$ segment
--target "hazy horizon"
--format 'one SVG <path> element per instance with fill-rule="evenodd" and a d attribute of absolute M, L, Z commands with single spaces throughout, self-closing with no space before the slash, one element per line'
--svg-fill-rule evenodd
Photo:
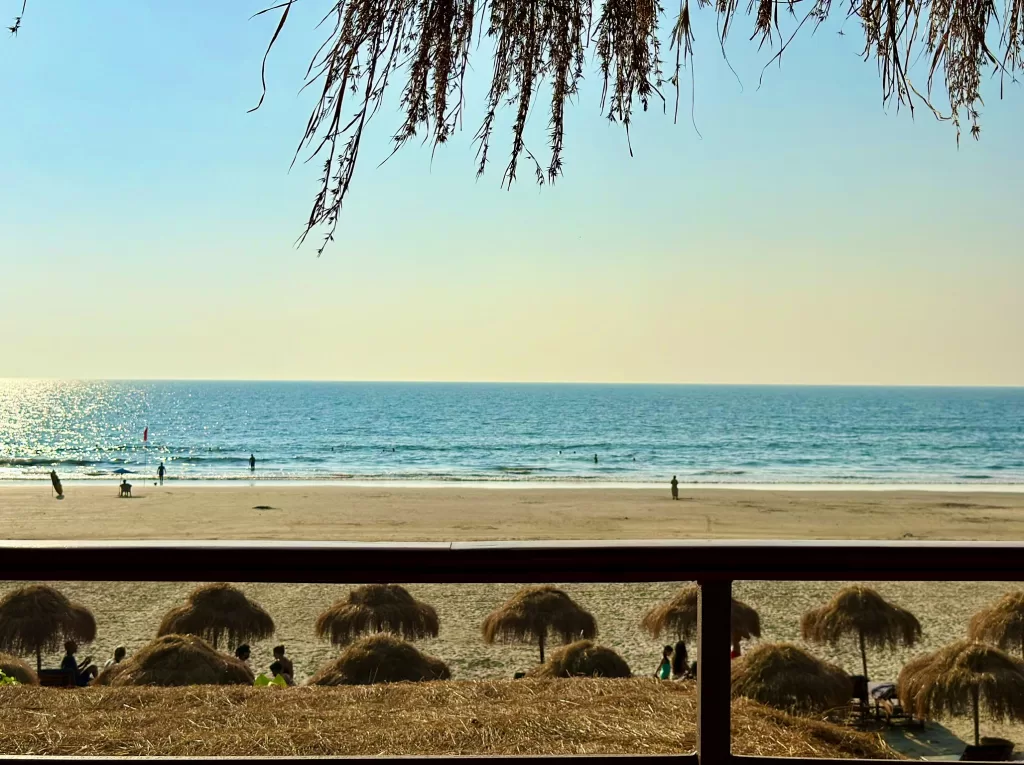
<path fill-rule="evenodd" d="M 1024 199 L 1024 154 L 1019 148 L 1024 102 L 1019 88 L 988 90 L 980 141 L 956 140 L 950 124 L 882 110 L 876 67 L 859 59 L 856 35 L 838 37 L 835 24 L 798 38 L 756 88 L 771 53 L 737 35 L 724 62 L 715 39 L 713 13 L 697 13 L 695 131 L 685 110 L 675 126 L 670 112 L 635 115 L 630 158 L 623 132 L 599 114 L 599 79 L 590 75 L 567 118 L 565 178 L 539 191 L 526 176 L 508 192 L 499 188 L 508 135 L 501 131 L 491 149 L 496 163 L 476 182 L 473 135 L 486 85 L 486 66 L 469 78 L 467 125 L 431 158 L 430 147 L 409 146 L 379 168 L 401 116 L 386 103 L 365 143 L 335 244 L 318 260 L 315 243 L 294 249 L 316 187 L 317 166 L 288 166 L 308 116 L 309 92 L 296 96 L 310 56 L 320 42 L 315 6 L 299 3 L 268 63 L 268 98 L 259 112 L 260 64 L 274 21 L 248 18 L 263 2 L 211 5 L 192 0 L 166 6 L 111 0 L 108 11 L 33 3 L 18 37 L 0 39 L 0 95 L 9 117 L 1 123 L 0 252 L 1 377 L 103 379 L 547 381 L 603 383 L 1024 386 L 1020 199 Z M 530 125 L 531 147 L 542 149 L 546 120 L 538 115 Z"/>

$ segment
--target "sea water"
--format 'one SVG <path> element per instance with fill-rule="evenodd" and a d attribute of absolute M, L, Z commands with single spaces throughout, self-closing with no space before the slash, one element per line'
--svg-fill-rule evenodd
<path fill-rule="evenodd" d="M 111 480 L 118 468 L 149 476 L 163 460 L 169 480 L 274 480 L 608 484 L 664 483 L 675 474 L 683 484 L 734 485 L 1024 485 L 1024 389 L 641 385 L 80 381 L 0 380 L 0 481 L 45 480 L 52 468 L 64 479 Z M 250 453 L 257 458 L 255 473 L 249 470 Z"/>

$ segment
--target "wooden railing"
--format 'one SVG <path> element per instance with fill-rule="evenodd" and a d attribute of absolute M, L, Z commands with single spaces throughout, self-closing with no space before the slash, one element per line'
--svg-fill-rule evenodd
<path fill-rule="evenodd" d="M 697 752 L 670 756 L 493 757 L 432 758 L 411 756 L 386 758 L 398 763 L 456 759 L 460 765 L 493 765 L 495 760 L 535 761 L 568 760 L 572 763 L 671 760 L 673 765 L 768 765 L 828 763 L 834 761 L 740 756 L 730 752 L 730 615 L 731 583 L 736 580 L 977 581 L 1024 580 L 1024 543 L 922 542 L 714 541 L 490 542 L 466 543 L 200 542 L 167 541 L 85 542 L 15 541 L 0 543 L 0 580 L 43 581 L 217 581 L 301 583 L 484 583 L 697 581 L 702 588 L 699 603 Z M 10 759 L 55 761 L 61 758 L 16 757 Z"/>

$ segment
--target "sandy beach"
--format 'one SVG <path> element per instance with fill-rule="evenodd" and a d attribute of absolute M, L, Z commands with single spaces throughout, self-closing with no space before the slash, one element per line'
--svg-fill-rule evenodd
<path fill-rule="evenodd" d="M 271 539 L 389 541 L 580 539 L 784 538 L 817 539 L 911 539 L 986 540 L 1024 539 L 1024 493 L 890 491 L 785 491 L 717 489 L 682 490 L 680 501 L 671 501 L 667 487 L 646 489 L 567 488 L 369 487 L 246 484 L 238 486 L 154 485 L 136 479 L 132 499 L 119 499 L 116 484 L 65 486 L 65 500 L 54 500 L 48 483 L 0 487 L 0 539 Z"/>
<path fill-rule="evenodd" d="M 396 540 L 743 537 L 747 538 L 1018 539 L 1024 536 L 1024 494 L 838 491 L 818 492 L 707 490 L 688 492 L 676 503 L 662 490 L 284 487 L 255 485 L 242 487 L 138 486 L 133 499 L 118 500 L 115 486 L 68 486 L 63 502 L 52 499 L 47 485 L 0 487 L 0 521 L 5 538 L 186 538 Z M 446 660 L 459 680 L 507 678 L 535 661 L 534 647 L 484 645 L 479 633 L 483 617 L 515 591 L 515 585 L 415 585 L 412 593 L 438 608 L 441 635 L 420 647 Z M 973 612 L 1016 586 L 1010 583 L 881 583 L 877 585 L 885 597 L 917 614 L 924 628 L 924 641 L 914 650 L 870 654 L 870 672 L 875 679 L 894 679 L 905 660 L 961 637 Z M 191 584 L 66 583 L 56 586 L 94 611 L 99 627 L 97 641 L 84 652 L 104 660 L 118 643 L 135 651 L 153 636 L 161 616 L 184 599 Z M 347 592 L 348 586 L 249 584 L 241 586 L 270 612 L 278 626 L 274 640 L 254 645 L 253 665 L 267 666 L 273 643 L 286 643 L 299 679 L 306 678 L 338 651 L 313 637 L 313 624 L 318 613 Z M 654 672 L 661 643 L 640 632 L 641 614 L 679 587 L 679 582 L 635 585 L 566 585 L 566 590 L 597 617 L 601 642 L 618 649 L 637 674 Z M 760 611 L 764 640 L 798 640 L 800 614 L 828 600 L 842 583 L 737 582 L 734 593 Z M 852 673 L 859 671 L 859 657 L 852 642 L 836 649 L 813 647 L 816 654 L 837 662 Z M 1024 740 L 1018 729 L 988 724 L 985 732 Z M 960 736 L 967 736 L 969 723 L 965 719 L 949 724 Z M 16 583 L 0 582 L 3 591 Z"/>

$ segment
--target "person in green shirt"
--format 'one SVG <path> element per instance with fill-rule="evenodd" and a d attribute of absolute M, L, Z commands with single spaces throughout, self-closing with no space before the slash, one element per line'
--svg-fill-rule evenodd
<path fill-rule="evenodd" d="M 672 671 L 672 658 L 673 648 L 670 644 L 663 647 L 663 654 L 658 668 L 655 674 L 655 678 L 662 680 L 670 680 Z"/>

